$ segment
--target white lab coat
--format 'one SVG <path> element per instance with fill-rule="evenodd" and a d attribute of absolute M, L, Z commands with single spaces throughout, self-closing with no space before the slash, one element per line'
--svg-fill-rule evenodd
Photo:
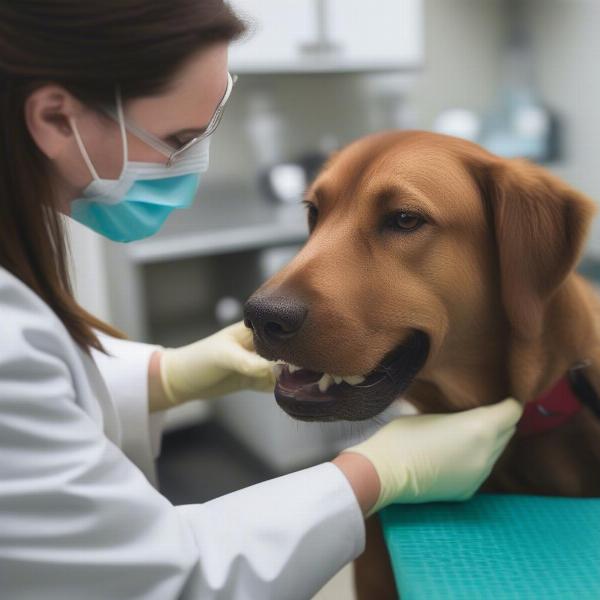
<path fill-rule="evenodd" d="M 335 573 L 364 549 L 364 528 L 360 510 L 346 478 L 330 462 L 266 482 L 203 504 L 175 507 L 148 482 L 153 476 L 153 452 L 158 449 L 160 418 L 147 415 L 147 364 L 154 347 L 102 337 L 113 358 L 94 354 L 96 363 L 76 346 L 55 314 L 36 294 L 0 267 L 0 598 L 8 600 L 128 600 L 213 599 L 308 599 Z"/>

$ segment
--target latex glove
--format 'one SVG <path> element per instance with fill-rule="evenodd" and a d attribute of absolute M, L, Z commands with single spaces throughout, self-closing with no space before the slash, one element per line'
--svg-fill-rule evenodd
<path fill-rule="evenodd" d="M 161 358 L 160 369 L 161 381 L 166 396 L 173 405 L 192 399 L 208 399 L 244 389 L 272 392 L 275 385 L 275 378 L 272 367 L 273 363 L 257 355 L 254 350 L 251 331 L 241 321 L 219 331 L 211 336 L 184 347 L 164 350 Z"/>
<path fill-rule="evenodd" d="M 372 463 L 380 479 L 380 493 L 377 501 L 367 516 L 392 503 L 411 503 L 444 500 L 465 500 L 472 496 L 488 476 L 497 460 L 515 431 L 515 426 L 522 413 L 522 407 L 516 400 L 509 398 L 500 403 L 457 413 L 438 415 L 418 415 L 399 418 L 387 424 L 364 442 L 344 451 L 361 454 Z"/>

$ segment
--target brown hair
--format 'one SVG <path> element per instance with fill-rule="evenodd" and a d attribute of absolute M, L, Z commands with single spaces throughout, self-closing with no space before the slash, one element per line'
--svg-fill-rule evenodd
<path fill-rule="evenodd" d="M 90 347 L 102 349 L 93 328 L 115 335 L 119 333 L 85 311 L 74 299 L 68 273 L 68 243 L 52 186 L 50 163 L 33 141 L 25 122 L 24 105 L 27 98 L 36 88 L 51 82 L 62 86 L 83 102 L 93 107 L 114 102 L 115 85 L 119 86 L 124 99 L 152 95 L 165 89 L 177 68 L 194 53 L 214 43 L 232 41 L 244 32 L 245 27 L 224 0 L 19 0 L 12 2 L 0 2 L 0 127 L 3 140 L 0 144 L 0 264 L 27 285 L 53 309 L 78 344 L 88 352 Z"/>

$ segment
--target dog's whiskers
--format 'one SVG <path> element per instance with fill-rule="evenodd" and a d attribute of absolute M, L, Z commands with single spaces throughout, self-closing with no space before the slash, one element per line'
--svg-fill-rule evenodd
<path fill-rule="evenodd" d="M 367 389 L 375 386 L 379 384 L 383 381 L 384 381 L 386 377 L 390 377 L 390 376 L 387 372 L 384 376 L 371 383 L 366 385 L 362 384 L 359 384 L 352 386 L 359 389 Z"/>

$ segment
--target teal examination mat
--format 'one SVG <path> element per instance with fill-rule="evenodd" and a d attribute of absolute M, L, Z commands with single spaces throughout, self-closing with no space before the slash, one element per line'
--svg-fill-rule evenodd
<path fill-rule="evenodd" d="M 437 503 L 417 505 L 394 505 L 382 511 L 380 516 L 401 600 L 600 600 L 600 499 L 580 499 L 536 496 L 481 494 L 464 503 Z"/>

